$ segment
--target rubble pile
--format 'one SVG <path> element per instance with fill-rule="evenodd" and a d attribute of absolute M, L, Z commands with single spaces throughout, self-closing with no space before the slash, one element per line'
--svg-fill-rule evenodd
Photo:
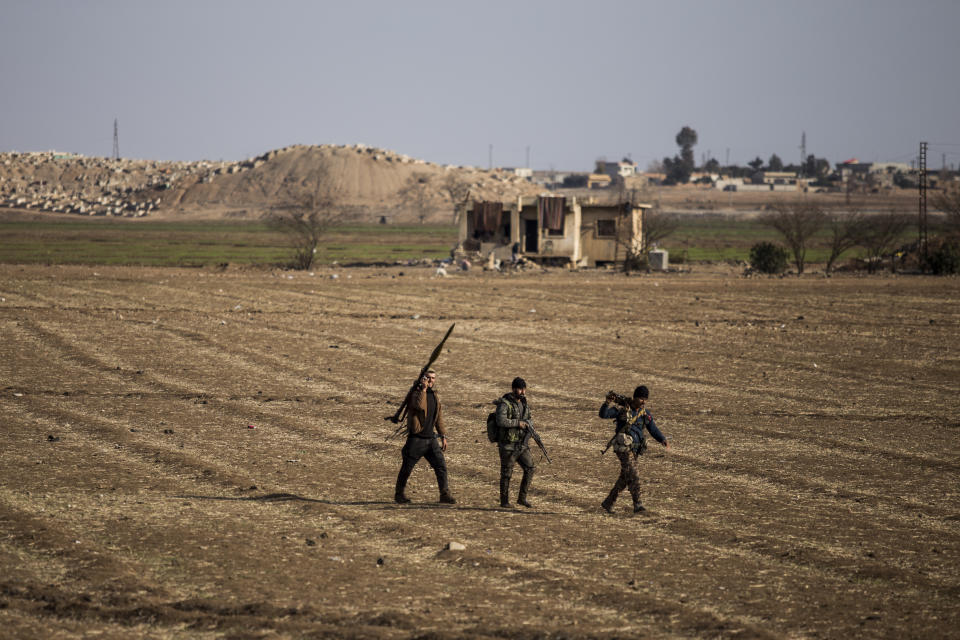
<path fill-rule="evenodd" d="M 90 157 L 51 151 L 26 153 L 10 152 L 0 153 L 0 206 L 12 208 L 91 215 L 142 217 L 162 206 L 165 191 L 182 181 L 209 182 L 219 175 L 237 173 L 255 167 L 255 160 L 240 162 L 168 162 Z"/>

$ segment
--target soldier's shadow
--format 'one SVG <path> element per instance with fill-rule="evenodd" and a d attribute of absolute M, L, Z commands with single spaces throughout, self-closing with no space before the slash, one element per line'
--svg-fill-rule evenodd
<path fill-rule="evenodd" d="M 173 496 L 177 499 L 224 501 L 271 502 L 300 502 L 322 504 L 334 506 L 357 506 L 378 507 L 382 509 L 409 510 L 440 510 L 463 511 L 498 512 L 527 516 L 536 515 L 560 515 L 555 512 L 539 510 L 524 510 L 499 507 L 483 507 L 458 504 L 452 505 L 433 503 L 411 503 L 399 505 L 392 501 L 379 500 L 357 501 L 338 501 L 319 498 L 311 498 L 289 493 L 273 493 L 264 495 L 248 496 L 221 496 L 181 495 Z"/>

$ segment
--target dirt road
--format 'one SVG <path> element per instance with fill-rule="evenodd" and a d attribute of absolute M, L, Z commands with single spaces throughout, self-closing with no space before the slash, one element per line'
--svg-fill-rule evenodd
<path fill-rule="evenodd" d="M 0 416 L 0 620 L 6 637 L 245 638 L 271 637 L 926 638 L 956 637 L 960 616 L 960 280 L 919 277 L 747 279 L 721 272 L 626 277 L 594 272 L 499 276 L 470 273 L 437 280 L 427 268 L 299 272 L 0 266 Z M 458 325 L 437 365 L 451 436 L 448 460 L 456 506 L 439 505 L 431 471 L 421 462 L 409 483 L 410 506 L 391 502 L 401 446 L 384 420 L 448 325 Z M 515 374 L 527 379 L 534 417 L 555 463 L 540 462 L 530 497 L 534 510 L 498 508 L 496 450 L 484 440 L 484 416 Z M 669 452 L 653 443 L 639 463 L 648 515 L 632 517 L 624 495 L 612 517 L 598 507 L 618 472 L 614 457 L 599 455 L 612 427 L 595 416 L 607 389 L 628 393 L 640 382 L 651 387 L 650 408 L 672 444 Z M 465 551 L 443 550 L 450 540 L 465 544 Z"/>

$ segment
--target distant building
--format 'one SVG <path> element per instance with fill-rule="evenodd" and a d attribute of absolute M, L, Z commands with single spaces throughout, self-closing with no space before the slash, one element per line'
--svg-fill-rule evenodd
<path fill-rule="evenodd" d="M 909 176 L 915 172 L 908 164 L 895 162 L 860 162 L 855 158 L 851 159 L 837 164 L 837 171 L 843 184 L 847 184 L 853 179 L 868 189 L 891 188 L 895 185 L 896 175 Z"/>
<path fill-rule="evenodd" d="M 534 173 L 532 169 L 524 167 L 516 168 L 511 167 L 507 167 L 502 170 L 506 172 L 512 173 L 517 176 L 528 180 L 532 179 Z"/>
<path fill-rule="evenodd" d="M 534 170 L 530 179 L 533 183 L 549 189 L 554 189 L 563 186 L 565 180 L 571 174 L 568 172 L 560 172 L 552 170 Z"/>
<path fill-rule="evenodd" d="M 587 181 L 587 188 L 592 189 L 609 187 L 615 183 L 613 177 L 607 174 L 597 173 L 588 174 Z"/>
<path fill-rule="evenodd" d="M 503 261 L 511 261 L 515 250 L 518 255 L 536 262 L 563 262 L 579 266 L 590 266 L 623 262 L 628 248 L 638 252 L 642 244 L 643 214 L 653 206 L 646 204 L 631 205 L 619 203 L 601 204 L 590 198 L 584 199 L 540 196 L 536 197 L 522 197 L 510 202 L 472 203 L 460 220 L 459 241 L 464 251 L 477 251 L 486 256 L 490 254 Z"/>
<path fill-rule="evenodd" d="M 636 163 L 627 159 L 617 162 L 609 162 L 605 160 L 596 160 L 595 174 L 605 174 L 610 176 L 611 180 L 615 181 L 619 178 L 623 178 L 638 174 L 638 168 Z"/>
<path fill-rule="evenodd" d="M 754 184 L 769 185 L 797 185 L 799 180 L 798 176 L 795 172 L 773 171 L 766 171 L 762 170 L 753 174 L 750 181 Z"/>

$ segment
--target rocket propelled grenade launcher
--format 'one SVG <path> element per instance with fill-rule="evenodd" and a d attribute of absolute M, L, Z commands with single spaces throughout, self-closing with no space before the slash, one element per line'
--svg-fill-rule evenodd
<path fill-rule="evenodd" d="M 414 383 L 408 391 L 404 399 L 394 414 L 383 419 L 390 421 L 395 424 L 402 424 L 393 434 L 394 436 L 403 429 L 402 423 L 405 419 L 408 406 L 411 395 L 417 385 L 433 364 L 438 358 L 445 343 L 455 327 L 455 322 L 449 328 L 444 337 L 432 352 L 428 361 L 422 368 Z"/>

